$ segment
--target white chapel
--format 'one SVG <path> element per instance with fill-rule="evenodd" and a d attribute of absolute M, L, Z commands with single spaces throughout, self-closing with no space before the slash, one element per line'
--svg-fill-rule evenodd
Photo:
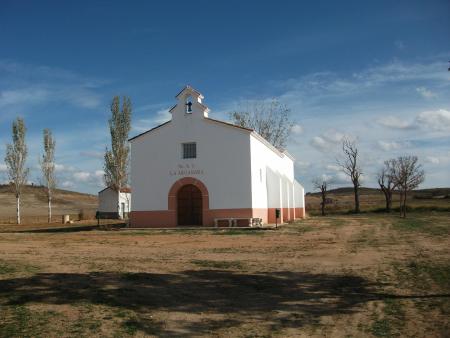
<path fill-rule="evenodd" d="M 203 102 L 203 95 L 191 87 L 187 85 L 176 97 L 177 103 L 170 110 L 171 120 L 130 139 L 131 153 L 131 167 L 132 197 L 130 220 L 130 227 L 214 226 L 233 219 L 236 225 L 249 225 L 254 218 L 266 223 L 284 222 L 305 217 L 304 188 L 294 179 L 294 158 L 288 153 L 279 151 L 253 130 L 236 126 L 209 117 L 209 109 Z M 280 217 L 276 219 L 276 209 L 280 210 Z"/>

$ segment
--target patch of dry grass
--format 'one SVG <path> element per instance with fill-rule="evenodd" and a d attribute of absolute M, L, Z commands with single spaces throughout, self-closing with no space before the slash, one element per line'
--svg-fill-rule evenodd
<path fill-rule="evenodd" d="M 150 335 L 159 336 L 272 336 L 293 337 L 300 336 L 445 336 L 449 329 L 450 298 L 449 281 L 450 241 L 447 235 L 450 213 L 411 214 L 409 221 L 400 220 L 396 215 L 370 214 L 324 217 L 314 217 L 270 231 L 243 232 L 235 230 L 219 236 L 216 231 L 94 231 L 73 233 L 35 234 L 0 234 L 2 257 L 0 263 L 0 337 L 21 336 L 106 336 L 117 337 Z"/>

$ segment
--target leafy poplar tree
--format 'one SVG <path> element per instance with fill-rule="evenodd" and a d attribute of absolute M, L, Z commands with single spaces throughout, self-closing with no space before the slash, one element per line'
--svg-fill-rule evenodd
<path fill-rule="evenodd" d="M 111 102 L 111 111 L 112 115 L 109 121 L 109 126 L 111 138 L 111 149 L 106 148 L 104 159 L 104 172 L 105 170 L 104 180 L 106 185 L 119 193 L 121 189 L 127 185 L 128 181 L 129 151 L 128 140 L 131 127 L 131 117 L 132 109 L 131 100 L 127 97 L 123 97 L 122 101 L 122 105 L 120 105 L 120 98 L 116 95 Z M 118 202 L 117 209 L 120 216 L 120 206 Z"/>
<path fill-rule="evenodd" d="M 56 185 L 55 170 L 54 156 L 55 152 L 55 147 L 56 143 L 52 135 L 52 131 L 48 129 L 44 129 L 43 134 L 43 139 L 44 153 L 40 161 L 41 168 L 42 172 L 43 180 L 45 184 L 48 203 L 48 223 L 52 222 L 51 221 L 52 213 L 52 204 L 51 206 L 53 191 Z"/>
<path fill-rule="evenodd" d="M 21 224 L 20 213 L 20 198 L 23 186 L 26 184 L 29 170 L 26 166 L 27 148 L 25 140 L 26 129 L 23 118 L 17 118 L 12 125 L 12 144 L 7 144 L 6 149 L 5 164 L 6 162 L 8 176 L 16 197 L 17 213 L 17 224 Z"/>

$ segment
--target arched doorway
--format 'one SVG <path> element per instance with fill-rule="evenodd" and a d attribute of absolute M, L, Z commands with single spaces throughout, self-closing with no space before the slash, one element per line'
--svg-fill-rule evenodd
<path fill-rule="evenodd" d="M 186 184 L 180 188 L 177 194 L 177 220 L 178 225 L 202 225 L 202 193 L 199 188 L 192 184 Z"/>

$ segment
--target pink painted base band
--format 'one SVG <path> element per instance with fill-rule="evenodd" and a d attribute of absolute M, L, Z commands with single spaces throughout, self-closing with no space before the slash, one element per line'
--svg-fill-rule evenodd
<path fill-rule="evenodd" d="M 211 209 L 203 210 L 203 226 L 214 226 L 214 218 L 261 218 L 264 224 L 275 224 L 275 208 L 243 208 L 241 209 Z M 156 227 L 160 228 L 177 226 L 177 217 L 176 210 L 161 210 L 157 211 L 132 211 L 130 217 L 130 227 Z M 305 212 L 304 208 L 283 208 L 281 218 L 277 222 L 281 224 L 281 219 L 285 222 L 305 217 Z"/>
<path fill-rule="evenodd" d="M 202 197 L 202 220 L 203 226 L 213 226 L 215 218 L 261 218 L 264 224 L 272 224 L 285 222 L 300 218 L 304 218 L 305 214 L 304 208 L 281 208 L 281 219 L 275 220 L 275 208 L 248 208 L 226 209 L 209 209 L 209 194 L 206 186 L 199 179 L 192 177 L 183 177 L 174 183 L 170 189 L 168 195 L 168 210 L 146 211 L 132 211 L 130 215 L 130 227 L 177 227 L 177 194 L 182 187 L 189 184 L 195 186 L 201 191 Z M 249 223 L 244 220 L 238 222 L 238 225 L 246 225 Z"/>

